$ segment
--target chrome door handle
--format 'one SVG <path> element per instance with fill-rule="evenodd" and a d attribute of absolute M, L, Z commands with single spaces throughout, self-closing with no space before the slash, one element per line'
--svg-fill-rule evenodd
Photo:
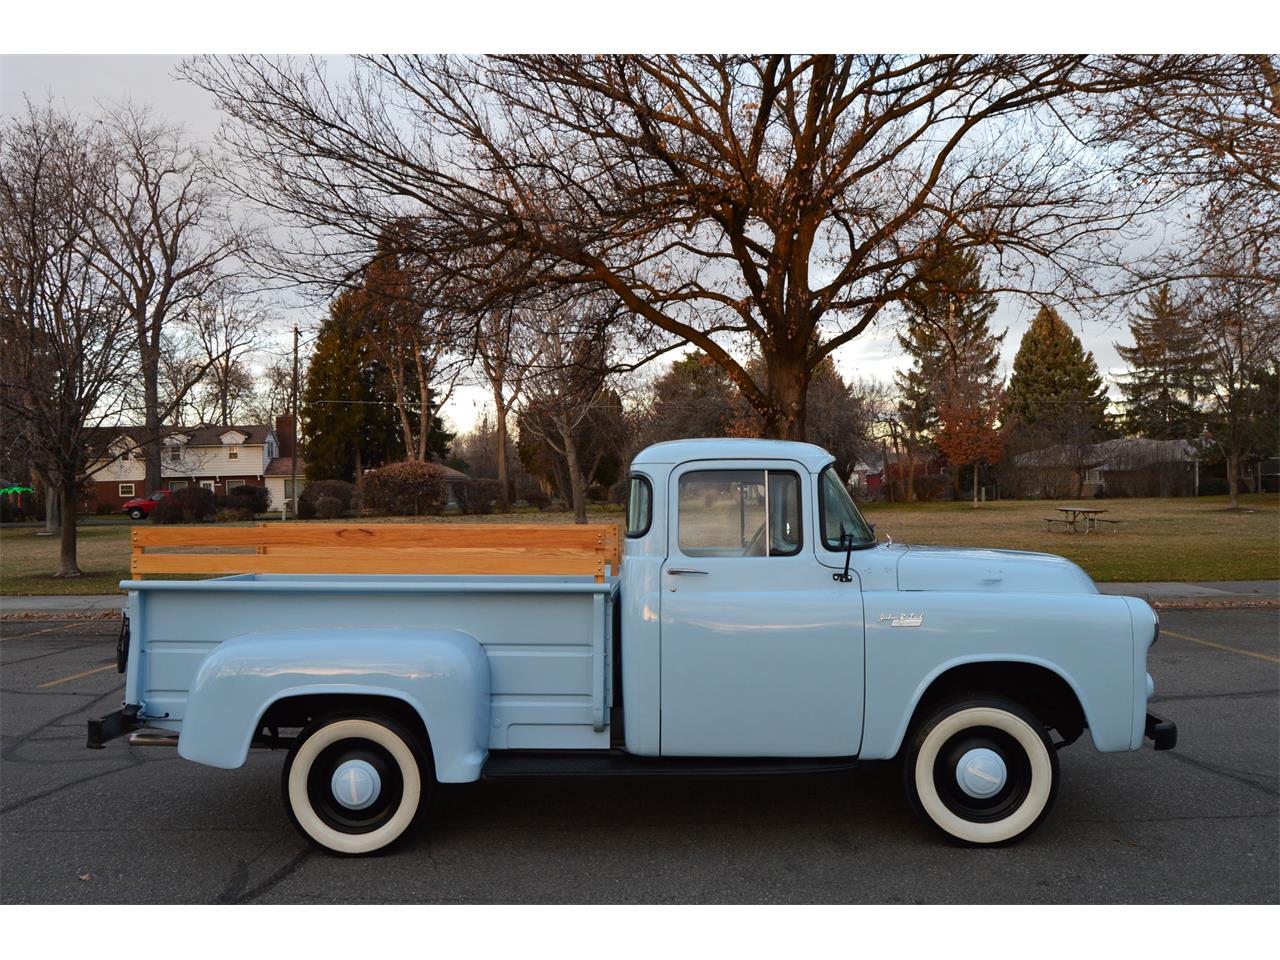
<path fill-rule="evenodd" d="M 667 573 L 673 575 L 707 575 L 709 571 L 698 569 L 673 567 L 666 570 Z"/>

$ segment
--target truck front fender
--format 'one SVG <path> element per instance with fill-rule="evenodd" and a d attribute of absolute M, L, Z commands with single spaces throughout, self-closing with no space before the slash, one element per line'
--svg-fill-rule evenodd
<path fill-rule="evenodd" d="M 237 637 L 224 641 L 203 660 L 190 689 L 178 747 L 181 757 L 225 769 L 243 765 L 251 742 L 267 709 L 282 698 L 319 694 L 393 697 L 404 702 L 418 712 L 428 733 L 438 781 L 463 783 L 477 779 L 487 756 L 490 695 L 489 661 L 477 639 L 461 631 L 441 629 L 371 628 L 357 633 L 346 629 L 274 631 Z"/>

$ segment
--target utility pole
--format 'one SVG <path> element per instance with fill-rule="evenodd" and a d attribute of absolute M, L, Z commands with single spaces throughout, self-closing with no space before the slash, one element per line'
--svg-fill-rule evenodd
<path fill-rule="evenodd" d="M 292 427 L 291 462 L 291 495 L 292 507 L 293 518 L 297 519 L 298 511 L 297 464 L 297 451 L 299 439 L 298 400 L 299 386 L 298 361 L 299 339 L 299 328 L 295 325 L 293 329 L 293 355 L 291 393 Z"/>

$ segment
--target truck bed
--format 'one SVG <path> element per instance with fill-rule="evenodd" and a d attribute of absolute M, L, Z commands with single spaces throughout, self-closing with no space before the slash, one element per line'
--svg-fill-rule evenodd
<path fill-rule="evenodd" d="M 203 660 L 224 641 L 243 636 L 293 631 L 341 631 L 357 642 L 362 630 L 438 628 L 456 630 L 474 637 L 484 650 L 490 666 L 491 702 L 490 749 L 590 749 L 610 746 L 609 715 L 612 702 L 613 608 L 618 588 L 616 577 L 599 584 L 590 577 L 331 575 L 254 574 L 199 581 L 127 581 L 131 632 L 125 701 L 143 704 L 139 719 L 148 726 L 180 732 L 189 689 Z"/>

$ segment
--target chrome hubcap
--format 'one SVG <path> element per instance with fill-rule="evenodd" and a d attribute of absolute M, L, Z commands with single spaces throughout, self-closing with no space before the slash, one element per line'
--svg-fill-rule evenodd
<path fill-rule="evenodd" d="M 977 799 L 984 799 L 994 796 L 1003 788 L 1007 779 L 1007 768 L 1004 760 L 996 751 L 983 747 L 968 750 L 959 760 L 956 770 L 956 779 L 961 790 L 970 797 Z"/>
<path fill-rule="evenodd" d="M 334 771 L 331 781 L 331 789 L 334 799 L 342 806 L 351 810 L 361 810 L 370 806 L 378 797 L 381 790 L 381 781 L 377 770 L 369 763 L 363 760 L 353 759 L 341 763 Z"/>

